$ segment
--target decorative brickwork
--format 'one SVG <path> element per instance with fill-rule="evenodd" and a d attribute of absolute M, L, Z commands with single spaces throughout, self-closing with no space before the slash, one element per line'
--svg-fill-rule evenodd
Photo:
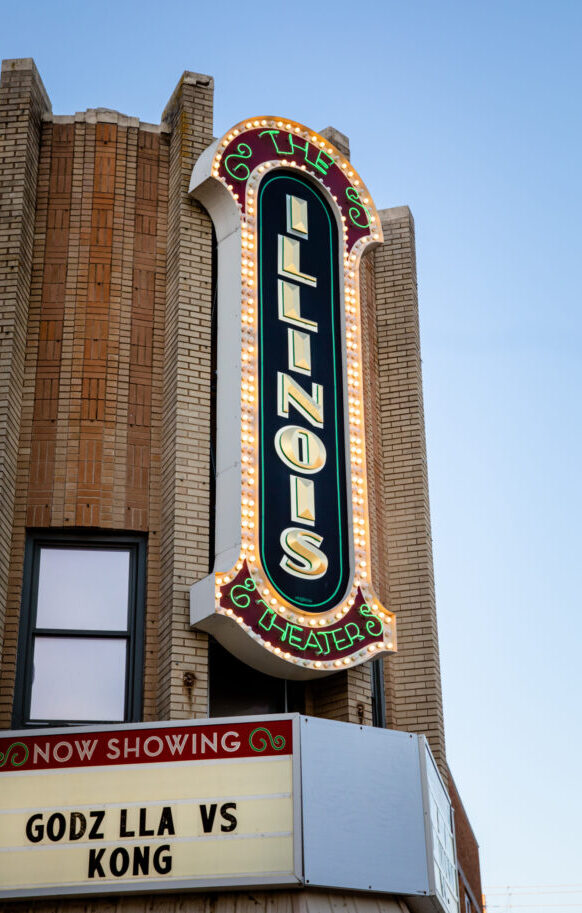
<path fill-rule="evenodd" d="M 208 572 L 211 561 L 212 228 L 207 214 L 187 194 L 193 164 L 212 139 L 212 78 L 185 72 L 164 113 L 160 129 L 103 109 L 72 117 L 47 117 L 41 132 L 40 113 L 49 109 L 31 62 L 6 69 L 2 92 L 20 92 L 23 79 L 28 93 L 28 156 L 39 160 L 36 192 L 29 162 L 28 229 L 18 236 L 26 239 L 32 278 L 23 300 L 30 298 L 26 351 L 21 313 L 19 346 L 12 345 L 12 410 L 22 395 L 19 464 L 15 464 L 16 434 L 6 436 L 17 494 L 2 685 L 3 719 L 9 719 L 18 624 L 24 527 L 91 528 L 148 532 L 148 602 L 144 717 L 168 719 L 207 714 L 207 636 L 189 629 L 188 594 L 191 583 Z M 388 725 L 427 733 L 440 763 L 444 757 L 426 475 L 412 221 L 407 208 L 383 212 L 386 243 L 361 263 L 363 362 L 374 584 L 382 599 L 398 614 L 399 655 L 386 663 Z M 365 666 L 306 685 L 307 709 L 315 714 L 355 722 L 371 723 L 370 670 Z M 34 98 L 36 122 L 34 140 L 29 136 Z M 348 150 L 347 138 L 333 130 L 333 136 Z M 36 194 L 36 218 L 33 224 L 31 202 Z"/>
<path fill-rule="evenodd" d="M 0 668 L 0 728 L 11 725 L 26 529 L 130 531 L 148 534 L 143 720 L 205 717 L 208 711 L 207 635 L 189 628 L 189 590 L 211 570 L 214 508 L 211 452 L 215 358 L 213 347 L 213 234 L 209 215 L 187 195 L 193 164 L 213 139 L 213 78 L 185 72 L 157 127 L 103 108 L 55 118 L 32 60 L 4 61 L 0 86 L 0 430 L 0 636 L 4 636 Z M 373 585 L 380 598 L 397 616 L 398 654 L 383 660 L 388 727 L 426 734 L 449 789 L 456 815 L 461 897 L 478 909 L 481 901 L 478 848 L 453 781 L 446 769 L 427 481 L 413 222 L 407 206 L 381 212 L 385 243 L 364 257 L 361 266 L 362 362 Z M 259 907 L 276 913 L 330 913 L 340 906 L 350 913 L 393 913 L 398 905 L 388 898 L 305 890 L 299 891 L 238 892 L 138 897 L 125 896 L 95 899 L 90 906 L 113 913 L 190 910 L 246 913 Z M 364 725 L 372 724 L 371 668 L 367 663 L 304 684 L 307 714 Z M 60 898 L 6 905 L 12 911 L 80 913 L 87 901 Z M 349 155 L 349 139 L 331 127 L 321 132 Z"/>
<path fill-rule="evenodd" d="M 25 526 L 149 531 L 148 590 L 144 719 L 156 718 L 158 608 L 159 604 L 160 460 L 167 188 L 159 173 L 167 174 L 167 146 L 160 142 L 159 131 L 111 112 L 88 112 L 84 115 L 46 120 L 41 131 L 33 262 L 24 368 L 21 382 L 22 408 L 10 579 L 7 595 L 6 642 L 0 687 L 2 722 L 9 725 L 16 656 Z"/>

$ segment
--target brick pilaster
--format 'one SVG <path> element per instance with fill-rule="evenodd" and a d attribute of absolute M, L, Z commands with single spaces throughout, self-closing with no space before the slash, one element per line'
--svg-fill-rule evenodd
<path fill-rule="evenodd" d="M 0 273 L 0 595 L 0 641 L 2 636 L 7 595 L 23 383 L 27 319 L 31 279 L 38 167 L 42 116 L 51 110 L 50 102 L 32 59 L 3 61 L 0 88 L 0 259 L 2 265 Z M 1 149 L 10 149 L 10 154 L 2 154 Z"/>
<path fill-rule="evenodd" d="M 209 572 L 211 381 L 212 236 L 210 217 L 187 195 L 191 172 L 196 159 L 212 140 L 213 102 L 213 79 L 206 75 L 184 73 L 163 115 L 163 123 L 170 131 L 166 315 L 162 457 L 161 615 L 159 633 L 159 717 L 170 719 L 207 715 L 207 635 L 189 629 L 189 589 L 192 583 Z M 194 673 L 193 687 L 184 685 L 184 672 Z"/>
<path fill-rule="evenodd" d="M 444 733 L 430 522 L 420 350 L 414 231 L 413 219 L 408 207 L 398 207 L 380 212 L 385 241 L 374 253 L 376 317 L 378 356 L 378 400 L 381 454 L 380 461 L 383 512 L 382 523 L 388 590 L 388 605 L 397 614 L 398 653 L 385 661 L 387 724 L 393 728 L 426 734 L 442 773 L 446 776 Z"/>

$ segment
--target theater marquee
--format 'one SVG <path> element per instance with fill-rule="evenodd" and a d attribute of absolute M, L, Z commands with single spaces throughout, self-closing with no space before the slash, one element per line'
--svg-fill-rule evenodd
<path fill-rule="evenodd" d="M 4 795 L 0 817 L 0 898 L 49 894 L 110 893 L 262 884 L 269 887 L 298 884 L 301 879 L 298 768 L 292 752 L 298 723 L 289 718 L 260 719 L 142 726 L 9 733 L 0 740 L 0 783 Z"/>
<path fill-rule="evenodd" d="M 0 789 L 4 798 L 0 812 L 0 900 L 50 896 L 218 890 L 230 887 L 266 888 L 302 886 L 403 895 L 413 913 L 459 913 L 453 813 L 448 795 L 424 736 L 292 714 L 270 716 L 9 732 L 0 734 Z"/>
<path fill-rule="evenodd" d="M 333 672 L 395 649 L 395 616 L 381 605 L 371 586 L 358 266 L 363 251 L 381 241 L 380 223 L 368 192 L 352 166 L 328 141 L 296 122 L 263 118 L 240 123 L 203 153 L 192 174 L 191 191 L 213 217 L 218 243 L 218 359 L 215 572 L 191 588 L 191 620 L 248 662 L 279 676 L 302 678 Z"/>

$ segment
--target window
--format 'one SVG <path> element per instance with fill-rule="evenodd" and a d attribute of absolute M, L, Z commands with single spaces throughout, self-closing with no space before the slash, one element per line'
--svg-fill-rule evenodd
<path fill-rule="evenodd" d="M 52 535 L 45 532 L 29 534 L 26 548 L 14 718 L 14 727 L 76 723 L 137 721 L 141 715 L 141 688 L 143 657 L 143 620 L 145 600 L 145 539 L 140 537 L 73 534 Z"/>

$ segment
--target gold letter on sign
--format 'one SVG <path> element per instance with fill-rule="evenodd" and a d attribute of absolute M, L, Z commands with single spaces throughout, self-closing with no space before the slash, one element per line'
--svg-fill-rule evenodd
<path fill-rule="evenodd" d="M 300 237 L 308 238 L 308 206 L 307 201 L 291 195 L 287 195 L 287 231 Z"/>
<path fill-rule="evenodd" d="M 281 560 L 280 564 L 287 572 L 295 576 L 315 579 L 323 576 L 327 570 L 328 560 L 324 553 L 317 547 L 322 543 L 323 539 L 319 534 L 298 528 L 286 528 L 281 534 L 280 539 L 281 545 L 286 554 Z"/>
<path fill-rule="evenodd" d="M 312 394 L 310 395 L 290 376 L 282 372 L 278 372 L 278 416 L 289 417 L 289 402 L 313 425 L 317 427 L 323 427 L 323 386 L 312 382 Z"/>
<path fill-rule="evenodd" d="M 317 287 L 317 278 L 301 273 L 299 264 L 300 254 L 300 241 L 285 235 L 278 235 L 278 270 L 280 275 L 286 275 L 295 281 L 304 283 L 313 287 Z"/>
<path fill-rule="evenodd" d="M 307 334 L 295 329 L 288 328 L 288 364 L 290 369 L 300 373 L 311 375 L 311 357 L 310 336 Z"/>
<path fill-rule="evenodd" d="M 279 319 L 314 332 L 318 332 L 318 327 L 317 322 L 302 317 L 300 311 L 300 287 L 280 279 L 278 281 L 278 299 Z"/>
<path fill-rule="evenodd" d="M 309 479 L 303 479 L 294 475 L 290 475 L 291 501 L 291 519 L 295 522 L 299 522 L 311 526 L 315 526 L 315 509 L 314 486 L 313 480 Z"/>
<path fill-rule="evenodd" d="M 326 463 L 326 452 L 324 444 L 318 436 L 309 429 L 293 425 L 287 425 L 278 431 L 275 437 L 275 445 L 278 455 L 289 468 L 308 474 L 319 472 Z"/>

